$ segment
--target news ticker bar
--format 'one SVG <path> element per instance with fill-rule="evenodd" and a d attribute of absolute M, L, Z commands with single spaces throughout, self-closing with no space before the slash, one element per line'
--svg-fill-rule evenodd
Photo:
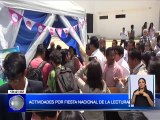
<path fill-rule="evenodd" d="M 24 112 L 27 110 L 133 110 L 152 109 L 159 109 L 160 111 L 160 94 L 158 95 L 156 95 L 155 102 L 155 107 L 145 108 L 132 107 L 132 106 L 130 103 L 129 95 L 127 94 L 7 94 L 5 96 L 5 100 L 6 98 L 8 99 L 4 101 L 6 102 L 7 100 L 7 105 L 9 113 L 10 112 Z"/>

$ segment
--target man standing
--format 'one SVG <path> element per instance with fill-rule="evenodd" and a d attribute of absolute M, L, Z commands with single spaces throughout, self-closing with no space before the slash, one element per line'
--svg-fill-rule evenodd
<path fill-rule="evenodd" d="M 123 27 L 121 33 L 120 32 L 121 40 L 120 46 L 122 46 L 123 43 L 124 45 L 124 49 L 126 46 L 127 34 L 126 30 L 125 32 L 125 27 Z"/>
<path fill-rule="evenodd" d="M 124 51 L 123 47 L 119 46 L 118 46 L 114 48 L 115 52 L 115 61 L 122 67 L 124 75 L 124 77 L 126 77 L 130 75 L 129 66 L 127 62 L 125 61 L 123 55 L 124 57 Z"/>
<path fill-rule="evenodd" d="M 34 68 L 38 68 L 45 59 L 46 48 L 45 47 L 43 44 L 39 44 L 37 48 L 36 54 L 34 59 L 30 62 L 31 67 Z M 41 71 L 42 69 L 43 79 L 44 87 L 47 88 L 47 84 L 48 76 L 50 72 L 52 69 L 52 65 L 46 62 L 42 67 Z"/>
<path fill-rule="evenodd" d="M 97 60 L 100 64 L 103 72 L 104 68 L 104 65 L 106 61 L 106 60 L 103 54 L 99 49 L 99 45 L 98 38 L 95 36 L 94 36 L 90 38 L 90 49 L 92 53 L 90 57 L 93 58 L 91 57 L 96 57 Z"/>
<path fill-rule="evenodd" d="M 117 83 L 117 80 L 116 82 L 115 78 L 119 78 L 123 77 L 123 71 L 121 67 L 116 63 L 115 58 L 115 53 L 114 48 L 110 47 L 106 50 L 106 55 L 107 61 L 105 65 L 104 72 L 104 79 L 105 81 L 107 86 L 110 87 L 116 87 Z"/>

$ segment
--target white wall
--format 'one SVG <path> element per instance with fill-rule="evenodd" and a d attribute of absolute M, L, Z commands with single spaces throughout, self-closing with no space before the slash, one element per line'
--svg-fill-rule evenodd
<path fill-rule="evenodd" d="M 120 38 L 119 34 L 122 29 L 122 27 L 125 27 L 127 31 L 130 30 L 130 25 L 134 23 L 135 27 L 136 36 L 141 34 L 141 28 L 144 23 L 144 22 L 148 22 L 148 27 L 151 21 L 152 22 L 153 22 L 156 28 L 157 31 L 159 27 L 159 21 L 160 1 L 156 0 L 131 0 L 108 0 L 104 0 L 98 1 L 100 0 L 95 0 L 91 1 L 91 0 L 84 1 L 75 0 L 76 2 L 84 8 L 85 8 L 87 13 L 93 13 L 94 15 L 94 23 L 93 28 L 94 26 L 94 33 L 91 35 L 99 35 L 108 39 L 114 39 L 112 38 L 120 39 Z M 126 18 L 116 19 L 115 16 L 117 14 L 126 14 Z M 108 15 L 109 19 L 105 20 L 99 20 L 99 16 L 103 16 L 104 15 Z"/>

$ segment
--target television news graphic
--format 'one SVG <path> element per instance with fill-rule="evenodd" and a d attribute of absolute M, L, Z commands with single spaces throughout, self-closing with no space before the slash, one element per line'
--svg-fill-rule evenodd
<path fill-rule="evenodd" d="M 8 111 L 11 112 L 25 112 L 26 111 L 25 100 L 26 98 L 24 90 L 8 90 Z"/>

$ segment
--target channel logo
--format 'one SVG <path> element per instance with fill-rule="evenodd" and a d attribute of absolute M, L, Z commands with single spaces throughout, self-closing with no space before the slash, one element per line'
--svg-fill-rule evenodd
<path fill-rule="evenodd" d="M 16 93 L 17 94 L 9 93 L 8 96 L 8 111 L 11 112 L 25 112 L 25 107 L 26 109 L 25 104 L 25 98 L 26 98 L 25 94 L 19 93 L 18 94 Z"/>

